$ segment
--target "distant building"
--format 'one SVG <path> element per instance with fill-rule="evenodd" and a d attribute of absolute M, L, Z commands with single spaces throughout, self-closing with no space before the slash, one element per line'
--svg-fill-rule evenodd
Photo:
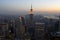
<path fill-rule="evenodd" d="M 55 32 L 59 31 L 59 21 L 56 21 L 55 24 Z"/>
<path fill-rule="evenodd" d="M 24 38 L 23 39 L 25 31 L 24 22 L 24 17 L 20 16 L 17 21 L 16 33 L 17 39 L 23 40 Z"/>
<path fill-rule="evenodd" d="M 60 31 L 60 15 L 59 17 L 59 33 Z"/>
<path fill-rule="evenodd" d="M 11 19 L 9 23 L 9 27 L 8 34 L 9 36 L 8 37 L 12 40 L 14 40 L 15 36 L 15 31 L 16 33 L 15 28 L 15 21 L 13 16 L 11 16 Z"/>
<path fill-rule="evenodd" d="M 31 40 L 43 40 L 45 35 L 45 24 L 44 23 L 40 23 L 36 22 L 35 25 L 35 27 L 32 27 L 31 32 Z"/>
<path fill-rule="evenodd" d="M 7 34 L 6 35 L 8 28 L 8 21 L 5 17 L 4 22 L 5 23 L 1 23 L 0 26 L 0 38 L 1 40 L 5 38 Z"/>
<path fill-rule="evenodd" d="M 56 32 L 56 35 L 54 36 L 54 40 L 60 40 L 60 32 Z"/>

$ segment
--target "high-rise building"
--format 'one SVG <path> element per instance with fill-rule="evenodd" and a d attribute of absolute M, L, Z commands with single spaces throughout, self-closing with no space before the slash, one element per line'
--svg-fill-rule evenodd
<path fill-rule="evenodd" d="M 3 23 L 0 23 L 0 38 L 1 40 L 5 38 L 6 36 L 6 35 L 8 28 L 8 21 L 6 17 L 5 16 L 4 21 Z"/>
<path fill-rule="evenodd" d="M 24 36 L 25 31 L 24 22 L 24 17 L 20 16 L 17 21 L 16 33 L 17 39 L 18 39 L 22 40 Z"/>
<path fill-rule="evenodd" d="M 30 28 L 32 28 L 34 24 L 33 21 L 33 9 L 31 4 L 31 7 L 30 12 L 28 17 L 29 17 L 26 22 L 27 26 L 27 34 L 31 35 L 29 34 L 30 30 L 29 32 Z"/>
<path fill-rule="evenodd" d="M 33 23 L 33 13 L 32 4 L 31 7 L 29 17 L 29 23 L 30 25 L 28 26 L 32 27 Z"/>
<path fill-rule="evenodd" d="M 34 30 L 35 28 L 34 36 L 35 40 L 44 40 L 45 30 L 45 24 L 43 23 L 37 23 L 39 22 L 35 23 L 35 27 Z"/>
<path fill-rule="evenodd" d="M 31 40 L 44 40 L 45 32 L 45 23 L 36 22 L 34 27 L 31 27 L 30 29 L 30 33 L 29 31 L 31 38 Z"/>
<path fill-rule="evenodd" d="M 14 40 L 15 34 L 15 21 L 13 16 L 11 16 L 11 19 L 9 23 L 9 27 L 8 34 L 10 39 L 13 40 Z"/>
<path fill-rule="evenodd" d="M 56 21 L 55 24 L 55 32 L 59 31 L 59 21 Z"/>
<path fill-rule="evenodd" d="M 59 29 L 58 29 L 60 33 L 60 15 L 59 17 Z"/>

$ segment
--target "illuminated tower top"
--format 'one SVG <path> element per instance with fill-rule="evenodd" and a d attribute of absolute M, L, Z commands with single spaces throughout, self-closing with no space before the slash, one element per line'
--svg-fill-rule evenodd
<path fill-rule="evenodd" d="M 30 14 L 33 14 L 32 3 L 31 5 Z"/>

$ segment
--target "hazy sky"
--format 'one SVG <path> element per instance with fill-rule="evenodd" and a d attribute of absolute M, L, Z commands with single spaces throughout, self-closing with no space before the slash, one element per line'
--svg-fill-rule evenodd
<path fill-rule="evenodd" d="M 20 11 L 24 10 L 28 11 L 30 8 L 32 2 L 33 9 L 36 11 L 58 11 L 59 13 L 60 9 L 60 0 L 0 0 L 0 10 L 7 10 Z"/>

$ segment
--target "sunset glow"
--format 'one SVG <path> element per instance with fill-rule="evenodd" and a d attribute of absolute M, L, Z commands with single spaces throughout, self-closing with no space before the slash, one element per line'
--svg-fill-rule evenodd
<path fill-rule="evenodd" d="M 52 11 L 53 13 L 53 11 L 58 12 L 60 12 L 60 0 L 0 0 L 0 4 L 2 4 L 0 6 L 1 10 L 4 9 L 2 10 L 7 9 L 5 10 L 9 9 L 7 10 L 13 10 L 17 11 L 24 10 L 28 11 L 30 8 L 31 4 L 31 2 L 34 10 L 35 11 L 50 11 L 48 12 Z"/>

